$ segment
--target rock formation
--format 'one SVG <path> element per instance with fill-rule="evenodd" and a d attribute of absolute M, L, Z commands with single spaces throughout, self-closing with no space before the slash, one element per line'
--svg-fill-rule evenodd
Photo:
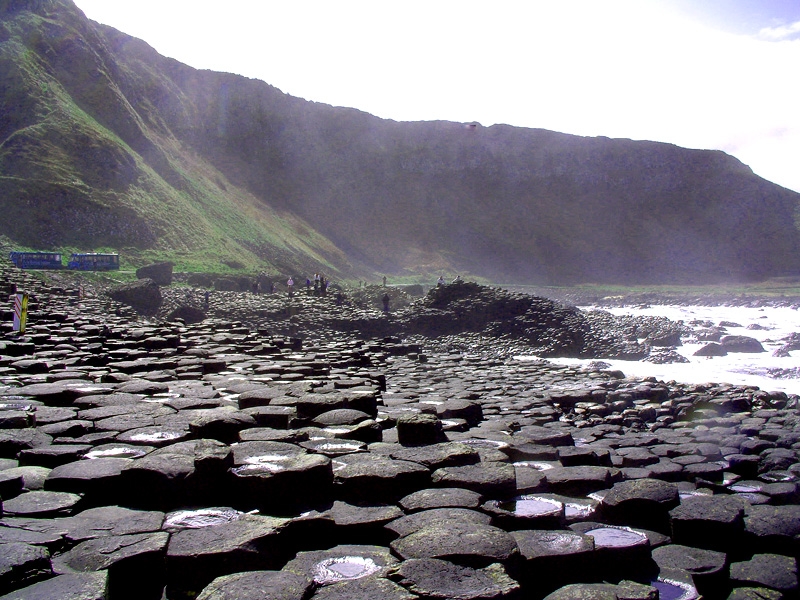
<path fill-rule="evenodd" d="M 583 370 L 517 357 L 501 338 L 478 344 L 473 316 L 464 332 L 437 338 L 358 337 L 309 318 L 314 306 L 335 300 L 309 296 L 303 325 L 297 315 L 264 313 L 258 326 L 223 318 L 260 297 L 248 292 L 213 292 L 207 318 L 195 324 L 146 318 L 88 287 L 84 297 L 16 270 L 0 274 L 3 289 L 15 286 L 31 293 L 31 321 L 25 336 L 13 335 L 8 319 L 0 325 L 0 594 L 7 598 L 216 598 L 445 598 L 610 599 L 796 597 L 800 513 L 797 397 L 726 384 L 687 385 L 632 379 L 597 365 Z M 461 307 L 492 306 L 487 324 L 543 311 L 544 302 L 465 285 L 429 295 L 424 308 L 456 321 Z M 490 298 L 520 304 L 501 318 Z M 302 340 L 277 332 L 280 321 L 305 333 Z M 351 308 L 390 320 L 376 308 Z"/>

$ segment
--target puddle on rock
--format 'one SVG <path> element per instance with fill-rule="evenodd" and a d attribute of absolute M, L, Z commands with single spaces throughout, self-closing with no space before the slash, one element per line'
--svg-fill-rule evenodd
<path fill-rule="evenodd" d="M 321 430 L 334 436 L 350 433 L 353 430 L 349 428 L 337 427 L 328 427 Z"/>
<path fill-rule="evenodd" d="M 584 501 L 566 502 L 564 503 L 565 511 L 565 519 L 569 522 L 588 519 L 590 517 L 596 512 L 598 503 L 590 500 Z"/>
<path fill-rule="evenodd" d="M 518 467 L 524 467 L 531 468 L 535 469 L 539 471 L 544 471 L 548 470 L 553 469 L 555 465 L 551 463 L 538 461 L 522 461 L 513 463 L 513 466 Z"/>
<path fill-rule="evenodd" d="M 34 410 L 34 406 L 31 404 L 23 402 L 4 402 L 0 404 L 0 411 L 23 411 L 28 412 Z"/>
<path fill-rule="evenodd" d="M 243 513 L 231 508 L 208 508 L 210 509 L 188 510 L 177 511 L 167 514 L 162 529 L 167 530 L 196 529 L 228 523 L 239 519 Z"/>
<path fill-rule="evenodd" d="M 646 535 L 625 527 L 612 527 L 608 526 L 590 530 L 585 532 L 585 535 L 593 536 L 596 548 L 626 548 L 645 543 L 648 539 Z"/>
<path fill-rule="evenodd" d="M 346 556 L 323 560 L 315 565 L 312 578 L 318 585 L 325 585 L 347 580 L 351 580 L 358 579 L 372 574 L 382 569 L 371 558 L 352 556 Z"/>
<path fill-rule="evenodd" d="M 310 444 L 309 447 L 312 451 L 331 456 L 343 455 L 365 451 L 365 446 L 363 443 L 354 441 L 343 441 L 339 442 L 335 441 L 325 441 L 325 442 L 314 444 Z"/>
<path fill-rule="evenodd" d="M 251 475 L 267 473 L 272 474 L 287 470 L 286 467 L 276 463 L 262 462 L 263 463 L 247 464 L 231 469 L 231 473 L 238 475 Z"/>
<path fill-rule="evenodd" d="M 120 447 L 118 448 L 110 448 L 102 450 L 93 450 L 83 455 L 83 459 L 112 458 L 138 458 L 148 453 L 146 451 L 129 447 Z"/>
<path fill-rule="evenodd" d="M 760 505 L 769 504 L 771 499 L 768 495 L 757 493 L 741 493 L 737 492 L 736 495 L 738 497 L 748 501 L 752 505 Z"/>
<path fill-rule="evenodd" d="M 604 490 L 600 490 L 587 494 L 587 499 L 588 498 L 599 503 L 601 503 L 610 490 L 606 489 Z"/>
<path fill-rule="evenodd" d="M 659 577 L 659 578 L 649 583 L 659 591 L 659 600 L 697 600 L 699 597 L 697 590 L 690 584 Z"/>
<path fill-rule="evenodd" d="M 497 507 L 502 510 L 514 514 L 515 516 L 529 518 L 536 517 L 555 516 L 560 515 L 564 508 L 563 504 L 557 501 L 539 497 L 526 495 L 517 498 L 513 500 L 497 502 Z"/>
<path fill-rule="evenodd" d="M 708 496 L 713 495 L 712 491 L 706 488 L 702 488 L 694 490 L 679 490 L 679 497 L 681 500 L 692 497 L 697 496 Z"/>
<path fill-rule="evenodd" d="M 743 494 L 754 494 L 759 493 L 763 490 L 763 486 L 756 484 L 737 483 L 737 484 L 730 485 L 728 489 L 733 492 Z"/>
<path fill-rule="evenodd" d="M 294 457 L 283 454 L 268 454 L 266 455 L 259 455 L 246 457 L 243 462 L 250 465 L 269 464 L 289 460 Z"/>
<path fill-rule="evenodd" d="M 796 476 L 792 473 L 787 471 L 771 471 L 759 475 L 759 478 L 764 481 L 769 483 L 792 482 L 797 480 Z"/>
<path fill-rule="evenodd" d="M 143 442 L 153 442 L 168 441 L 180 438 L 186 435 L 182 432 L 172 431 L 160 431 L 162 432 L 150 433 L 144 433 L 134 434 L 130 436 L 130 441 Z"/>
<path fill-rule="evenodd" d="M 503 441 L 486 439 L 468 439 L 466 440 L 454 440 L 459 443 L 468 445 L 473 447 L 490 449 L 501 450 L 509 448 L 509 444 Z"/>

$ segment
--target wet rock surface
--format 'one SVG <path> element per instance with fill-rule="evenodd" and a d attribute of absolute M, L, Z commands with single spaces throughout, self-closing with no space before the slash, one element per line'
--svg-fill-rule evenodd
<path fill-rule="evenodd" d="M 515 355 L 632 356 L 674 343 L 681 326 L 661 320 L 620 322 L 606 314 L 588 315 L 552 302 L 468 284 L 441 287 L 406 311 L 397 293 L 388 316 L 378 307 L 300 292 L 289 303 L 284 295 L 212 291 L 206 310 L 201 290 L 164 288 L 158 317 L 147 317 L 90 289 L 84 296 L 15 271 L 2 273 L 3 283 L 31 292 L 30 326 L 23 337 L 12 333 L 9 319 L 0 325 L 0 593 L 9 598 L 255 598 L 264 593 L 273 598 L 656 598 L 798 597 L 797 562 L 800 530 L 800 417 L 797 397 L 729 384 L 688 385 L 627 378 L 596 363 L 591 369 L 570 368 Z M 206 317 L 180 320 L 173 315 L 179 305 L 194 307 Z"/>

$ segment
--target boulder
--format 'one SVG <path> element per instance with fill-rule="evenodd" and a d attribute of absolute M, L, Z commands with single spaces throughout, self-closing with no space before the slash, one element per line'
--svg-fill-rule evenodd
<path fill-rule="evenodd" d="M 715 342 L 711 342 L 696 351 L 693 355 L 696 356 L 714 357 L 715 356 L 727 356 L 727 351 L 722 345 Z"/>
<path fill-rule="evenodd" d="M 174 321 L 179 319 L 188 324 L 193 324 L 201 322 L 205 319 L 205 312 L 199 308 L 187 305 L 182 305 L 170 312 L 166 317 L 167 321 Z"/>
<path fill-rule="evenodd" d="M 152 315 L 156 313 L 160 307 L 162 302 L 162 297 L 160 289 L 157 283 L 153 279 L 145 278 L 129 284 L 125 284 L 112 289 L 107 293 L 111 298 L 116 301 L 130 306 L 139 313 L 146 315 Z"/>
<path fill-rule="evenodd" d="M 161 262 L 142 267 L 136 270 L 137 279 L 142 279 L 149 278 L 161 286 L 167 286 L 172 283 L 173 263 L 169 262 Z"/>
<path fill-rule="evenodd" d="M 192 286 L 197 287 L 212 287 L 214 280 L 214 276 L 204 273 L 191 273 L 187 278 L 187 283 Z"/>
<path fill-rule="evenodd" d="M 221 277 L 213 281 L 213 286 L 216 291 L 232 291 L 236 292 L 243 291 L 247 291 L 251 290 L 252 283 L 248 277 L 240 276 L 239 277 L 233 276 L 228 277 Z"/>
<path fill-rule="evenodd" d="M 746 336 L 729 335 L 721 337 L 720 344 L 726 352 L 747 353 L 756 353 L 765 352 L 765 350 L 759 341 L 754 338 Z"/>

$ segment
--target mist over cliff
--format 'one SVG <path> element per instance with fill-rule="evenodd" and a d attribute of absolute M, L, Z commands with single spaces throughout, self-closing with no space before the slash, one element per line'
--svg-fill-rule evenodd
<path fill-rule="evenodd" d="M 430 275 L 440 271 L 469 273 L 497 281 L 544 283 L 604 282 L 608 283 L 705 282 L 754 279 L 800 273 L 800 195 L 755 176 L 747 166 L 723 152 L 690 150 L 663 143 L 580 137 L 536 129 L 443 122 L 394 122 L 352 109 L 336 108 L 291 97 L 266 83 L 235 75 L 194 69 L 159 54 L 144 42 L 89 20 L 68 0 L 0 0 L 0 208 L 7 217 L 0 224 L 0 235 L 25 247 L 109 247 L 144 260 L 155 256 L 195 264 L 234 260 L 247 268 L 291 272 L 323 270 L 337 277 L 367 277 L 378 273 Z"/>

